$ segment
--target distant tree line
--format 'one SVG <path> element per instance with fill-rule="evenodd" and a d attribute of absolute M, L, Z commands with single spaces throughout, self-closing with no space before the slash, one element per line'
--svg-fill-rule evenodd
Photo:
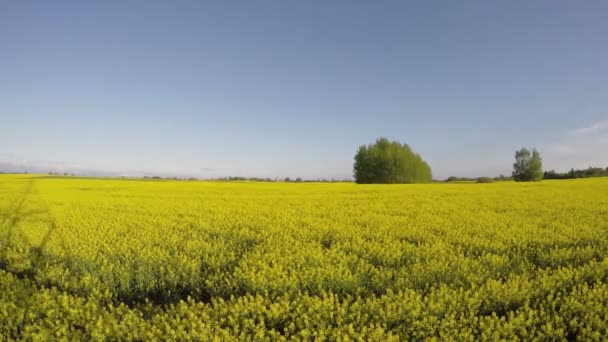
<path fill-rule="evenodd" d="M 572 168 L 570 171 L 562 173 L 557 172 L 553 170 L 547 171 L 544 172 L 544 179 L 570 179 L 581 178 L 600 177 L 604 177 L 608 176 L 608 167 L 604 168 L 598 167 L 590 167 L 586 169 L 576 170 Z"/>
<path fill-rule="evenodd" d="M 215 180 L 222 181 L 240 181 L 263 182 L 292 182 L 296 183 L 305 182 L 352 182 L 352 179 L 337 179 L 333 178 L 329 179 L 322 178 L 312 179 L 304 179 L 299 177 L 294 179 L 289 177 L 281 178 L 267 178 L 249 177 L 233 176 L 228 177 L 222 177 Z"/>
<path fill-rule="evenodd" d="M 195 178 L 187 178 L 171 177 L 153 176 L 144 176 L 143 179 L 150 180 L 148 179 L 155 180 L 198 180 Z"/>
<path fill-rule="evenodd" d="M 248 177 L 234 176 L 231 176 L 227 177 L 223 177 L 216 180 L 223 181 L 245 181 L 264 182 L 271 182 L 276 181 L 270 178 L 266 178 Z"/>
<path fill-rule="evenodd" d="M 513 180 L 512 177 L 507 177 L 503 175 L 501 175 L 497 177 L 461 177 L 451 176 L 446 179 L 445 182 L 466 182 L 487 183 L 491 183 L 499 181 L 508 181 Z"/>
<path fill-rule="evenodd" d="M 63 172 L 64 173 L 57 172 L 48 172 L 48 175 L 57 176 L 75 176 L 77 175 L 73 173 Z"/>
<path fill-rule="evenodd" d="M 354 158 L 353 171 L 355 182 L 364 184 L 373 183 L 417 183 L 440 182 L 432 179 L 431 167 L 425 162 L 419 154 L 413 152 L 409 146 L 396 141 L 390 141 L 383 137 L 378 139 L 372 144 L 360 146 Z M 499 181 L 510 181 L 514 180 L 518 182 L 539 181 L 543 179 L 568 179 L 598 177 L 608 177 L 608 168 L 592 167 L 560 173 L 553 170 L 543 172 L 541 154 L 535 149 L 521 148 L 515 152 L 515 162 L 513 166 L 513 172 L 511 176 L 501 175 L 497 177 L 448 177 L 444 182 L 465 182 L 488 183 Z M 289 177 L 281 178 L 269 178 L 230 176 L 214 179 L 218 181 L 284 182 L 352 182 L 352 179 L 303 179 L 299 177 L 294 179 Z M 187 178 L 152 176 L 144 176 L 143 179 L 162 180 L 187 180 L 194 181 L 199 179 L 193 177 Z M 77 176 L 66 172 L 47 172 L 53 176 Z"/>
<path fill-rule="evenodd" d="M 466 182 L 489 183 L 497 181 L 509 181 L 513 180 L 520 182 L 539 181 L 543 179 L 542 160 L 539 152 L 535 149 L 529 150 L 526 148 L 521 148 L 515 152 L 515 162 L 513 165 L 513 171 L 510 177 L 502 175 L 493 178 L 487 177 L 478 177 L 474 178 L 460 177 L 456 177 L 452 176 L 447 178 L 445 182 Z"/>

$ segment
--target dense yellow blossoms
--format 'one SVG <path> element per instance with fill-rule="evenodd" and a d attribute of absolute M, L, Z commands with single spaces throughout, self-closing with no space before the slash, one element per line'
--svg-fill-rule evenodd
<path fill-rule="evenodd" d="M 0 337 L 43 341 L 60 339 L 131 340 L 308 340 L 312 338 L 336 340 L 567 340 L 603 340 L 608 334 L 608 178 L 530 183 L 387 185 L 193 182 L 85 179 L 19 175 L 0 175 Z"/>

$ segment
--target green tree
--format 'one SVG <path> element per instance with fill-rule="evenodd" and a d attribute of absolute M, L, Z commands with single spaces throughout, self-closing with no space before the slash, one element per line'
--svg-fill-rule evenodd
<path fill-rule="evenodd" d="M 513 164 L 514 170 L 512 175 L 514 180 L 520 182 L 540 181 L 543 177 L 542 164 L 542 160 L 539 153 L 535 148 L 531 151 L 525 148 L 522 148 L 515 152 L 515 163 Z"/>
<path fill-rule="evenodd" d="M 354 176 L 356 183 L 422 183 L 432 181 L 432 174 L 430 166 L 417 154 L 413 152 L 407 144 L 402 144 L 396 141 L 390 141 L 385 138 L 378 138 L 374 144 L 360 146 L 354 160 Z"/>

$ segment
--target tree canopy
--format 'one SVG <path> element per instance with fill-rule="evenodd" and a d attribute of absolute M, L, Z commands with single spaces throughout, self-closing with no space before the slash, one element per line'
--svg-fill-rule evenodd
<path fill-rule="evenodd" d="M 374 144 L 364 145 L 360 146 L 355 156 L 354 169 L 354 177 L 356 183 L 422 183 L 432 181 L 432 174 L 430 166 L 423 160 L 419 154 L 414 153 L 407 144 L 402 144 L 396 141 L 390 141 L 385 138 L 378 138 Z"/>
<path fill-rule="evenodd" d="M 534 148 L 531 153 L 527 148 L 522 148 L 514 153 L 516 161 L 513 165 L 514 169 L 512 176 L 515 181 L 522 182 L 539 181 L 543 179 L 542 160 L 539 152 Z"/>

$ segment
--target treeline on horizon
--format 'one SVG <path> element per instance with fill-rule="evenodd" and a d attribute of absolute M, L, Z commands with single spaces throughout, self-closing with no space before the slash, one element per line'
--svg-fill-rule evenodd
<path fill-rule="evenodd" d="M 96 177 L 90 176 L 93 178 L 103 178 L 126 179 L 160 180 L 194 181 L 239 181 L 262 182 L 292 182 L 296 183 L 305 182 L 309 183 L 320 182 L 332 183 L 341 182 L 353 182 L 353 179 L 319 178 L 313 179 L 293 178 L 287 177 L 283 178 L 275 177 L 276 178 L 265 177 L 267 178 L 255 177 L 231 176 L 215 178 L 180 177 L 172 176 L 150 176 L 146 175 L 141 177 L 127 177 L 123 176 L 113 177 Z M 85 175 L 80 175 L 73 173 L 49 172 L 46 174 L 50 176 L 67 177 L 89 177 Z M 6 172 L 0 171 L 0 175 Z M 30 173 L 24 172 L 20 174 L 28 174 Z"/>
<path fill-rule="evenodd" d="M 560 173 L 553 170 L 545 171 L 543 175 L 543 179 L 569 179 L 582 178 L 599 177 L 603 177 L 608 176 L 608 167 L 604 168 L 598 167 L 588 167 L 590 168 L 578 170 L 572 169 L 569 171 L 564 173 Z"/>
<path fill-rule="evenodd" d="M 239 181 L 262 182 L 292 182 L 296 183 L 305 182 L 310 183 L 317 182 L 322 183 L 353 182 L 353 179 L 337 179 L 333 178 L 329 179 L 324 178 L 310 179 L 303 179 L 299 177 L 294 179 L 289 177 L 283 178 L 270 178 L 233 176 L 223 177 L 212 179 L 204 179 L 193 177 L 173 177 L 151 176 L 144 176 L 140 179 L 151 180 L 179 180 L 198 181 L 202 180 L 215 181 Z M 604 168 L 600 167 L 589 167 L 585 169 L 572 169 L 567 172 L 557 172 L 554 170 L 543 171 L 543 180 L 557 180 L 602 177 L 608 177 L 608 167 Z M 513 176 L 501 175 L 494 177 L 465 177 L 451 176 L 444 180 L 431 180 L 434 182 L 466 182 L 489 183 L 499 181 L 513 181 Z M 78 177 L 79 175 L 73 173 L 61 172 L 47 172 L 51 176 Z M 9 173 L 13 174 L 15 172 L 5 172 L 0 169 L 0 174 Z M 21 174 L 30 174 L 27 172 L 21 172 Z M 125 177 L 115 177 L 118 178 L 127 178 Z"/>
<path fill-rule="evenodd" d="M 553 170 L 545 171 L 544 170 L 543 177 L 544 180 L 558 179 L 556 180 L 571 179 L 601 177 L 608 177 L 608 167 L 604 168 L 598 167 L 590 167 L 586 169 L 576 169 L 572 168 L 569 172 L 557 172 Z M 495 181 L 512 181 L 514 177 L 501 175 L 496 177 L 461 177 L 451 176 L 446 179 L 445 182 L 477 182 L 481 183 Z"/>
<path fill-rule="evenodd" d="M 299 177 L 294 179 L 289 177 L 283 178 L 277 178 L 271 179 L 273 178 L 243 177 L 238 176 L 234 177 L 223 177 L 212 180 L 219 181 L 241 181 L 264 182 L 293 182 L 297 183 L 304 182 L 352 182 L 352 179 L 337 179 L 333 178 L 329 179 L 322 178 L 312 179 L 303 179 Z"/>
<path fill-rule="evenodd" d="M 312 179 L 303 179 L 299 177 L 294 179 L 290 178 L 291 177 L 279 178 L 278 177 L 272 178 L 268 177 L 264 178 L 258 177 L 252 177 L 232 176 L 209 179 L 202 179 L 194 177 L 186 178 L 171 177 L 151 176 L 144 176 L 143 179 L 158 180 L 189 180 L 193 181 L 197 180 L 216 181 L 239 181 L 262 182 L 295 182 L 293 183 L 308 182 L 352 182 L 352 179 L 337 179 L 333 178 L 329 179 L 322 178 Z"/>

